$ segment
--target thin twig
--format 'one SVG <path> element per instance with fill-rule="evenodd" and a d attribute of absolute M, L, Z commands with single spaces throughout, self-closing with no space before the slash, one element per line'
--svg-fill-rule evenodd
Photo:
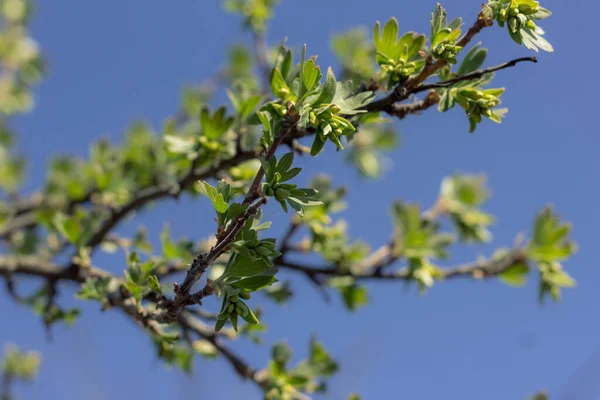
<path fill-rule="evenodd" d="M 515 250 L 509 255 L 499 260 L 484 260 L 448 268 L 442 268 L 440 271 L 441 275 L 440 279 L 463 278 L 472 278 L 481 279 L 496 276 L 514 265 L 521 263 L 526 263 L 527 259 L 523 251 L 519 250 Z M 293 270 L 312 276 L 335 277 L 341 277 L 346 276 L 351 277 L 357 280 L 371 280 L 402 281 L 411 279 L 412 275 L 412 270 L 408 267 L 404 267 L 394 272 L 361 274 L 326 266 L 319 267 L 302 264 L 286 260 L 278 260 L 277 264 L 282 268 Z"/>
<path fill-rule="evenodd" d="M 210 342 L 216 349 L 230 364 L 239 376 L 245 379 L 249 379 L 256 384 L 259 388 L 263 389 L 267 386 L 268 381 L 264 375 L 260 373 L 257 369 L 251 366 L 240 357 L 222 343 L 213 330 L 209 329 L 191 316 L 188 312 L 183 312 L 178 315 L 178 320 L 181 325 L 187 329 L 194 332 L 199 336 Z"/>
<path fill-rule="evenodd" d="M 504 69 L 512 67 L 521 62 L 531 62 L 536 63 L 538 62 L 536 57 L 521 57 L 490 68 L 479 70 L 450 79 L 445 81 L 422 85 L 412 91 L 412 93 L 418 93 L 424 91 L 440 88 L 446 88 L 463 81 L 479 79 L 485 75 L 491 73 Z"/>

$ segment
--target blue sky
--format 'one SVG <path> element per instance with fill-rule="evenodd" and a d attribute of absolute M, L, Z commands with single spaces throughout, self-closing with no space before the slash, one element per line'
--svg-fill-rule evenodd
<path fill-rule="evenodd" d="M 577 289 L 565 291 L 562 303 L 538 306 L 536 279 L 518 290 L 495 282 L 455 281 L 438 285 L 425 297 L 396 284 L 371 285 L 371 305 L 351 315 L 337 300 L 327 305 L 301 276 L 293 280 L 298 293 L 291 305 L 276 307 L 265 302 L 266 342 L 287 339 L 299 359 L 306 354 L 307 342 L 313 331 L 342 364 L 342 371 L 331 381 L 329 399 L 342 399 L 355 390 L 365 399 L 392 398 L 421 399 L 453 398 L 498 400 L 519 399 L 546 387 L 555 399 L 600 399 L 600 385 L 595 377 L 600 369 L 599 273 L 596 259 L 600 162 L 596 158 L 600 143 L 594 111 L 598 81 L 592 75 L 598 59 L 589 38 L 596 32 L 586 17 L 600 13 L 600 6 L 591 0 L 545 3 L 555 14 L 542 24 L 557 52 L 540 55 L 538 65 L 524 64 L 496 75 L 495 85 L 508 87 L 502 101 L 511 109 L 503 125 L 483 122 L 474 135 L 469 135 L 466 117 L 457 109 L 442 115 L 433 110 L 396 124 L 403 143 L 391 156 L 394 164 L 382 180 L 365 182 L 331 149 L 316 159 L 302 159 L 306 177 L 323 170 L 351 188 L 346 218 L 353 234 L 377 246 L 387 241 L 391 229 L 387 211 L 392 199 L 415 200 L 426 206 L 434 201 L 442 178 L 457 171 L 486 173 L 494 195 L 486 208 L 498 217 L 492 246 L 457 247 L 452 262 L 465 262 L 492 251 L 493 246 L 510 246 L 516 233 L 529 230 L 534 213 L 550 202 L 563 217 L 573 222 L 580 251 L 565 266 L 578 281 Z M 17 121 L 20 147 L 30 158 L 30 190 L 43 181 L 46 162 L 56 153 L 86 155 L 90 141 L 104 136 L 118 142 L 129 124 L 142 118 L 156 128 L 178 108 L 180 89 L 210 76 L 226 58 L 227 46 L 240 41 L 248 44 L 237 17 L 223 12 L 218 2 L 141 0 L 92 2 L 41 2 L 31 30 L 50 60 L 49 74 L 37 90 L 35 113 Z M 211 399 L 258 398 L 257 390 L 241 382 L 224 361 L 197 360 L 193 377 L 165 369 L 155 357 L 147 336 L 117 312 L 100 313 L 96 304 L 83 305 L 83 317 L 72 327 L 55 327 L 53 342 L 47 342 L 39 319 L 2 296 L 0 303 L 4 316 L 0 331 L 0 343 L 9 342 L 44 352 L 44 362 L 36 384 L 18 388 L 23 399 L 46 398 L 50 399 L 203 398 Z M 328 42 L 331 35 L 358 25 L 372 26 L 375 21 L 397 16 L 401 30 L 429 31 L 428 21 L 436 1 L 285 1 L 279 6 L 268 36 L 273 44 L 287 36 L 291 46 L 307 43 L 310 54 L 318 54 L 321 66 L 335 65 Z M 164 221 L 169 221 L 174 236 L 205 237 L 213 230 L 205 203 L 184 200 L 179 204 L 165 203 L 130 224 L 145 223 L 156 241 Z M 488 66 L 531 53 L 513 43 L 504 29 L 486 29 L 479 37 L 490 50 Z M 452 16 L 463 16 L 468 24 L 475 17 L 480 3 L 454 0 L 442 2 Z M 237 342 L 232 346 L 258 367 L 264 366 L 269 349 Z M 274 207 L 266 209 L 278 233 L 288 224 L 285 215 Z M 122 261 L 112 259 L 105 268 L 117 273 L 123 270 Z M 73 289 L 64 288 L 64 304 L 71 304 Z"/>

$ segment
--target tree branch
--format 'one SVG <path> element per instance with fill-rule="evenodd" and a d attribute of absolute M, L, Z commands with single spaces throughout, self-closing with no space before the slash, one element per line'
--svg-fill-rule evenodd
<path fill-rule="evenodd" d="M 514 265 L 522 263 L 527 263 L 527 258 L 525 254 L 522 250 L 514 250 L 507 256 L 499 260 L 484 260 L 448 268 L 441 268 L 441 279 L 464 278 L 471 278 L 480 279 L 496 276 Z M 360 274 L 353 273 L 350 271 L 342 271 L 333 267 L 319 267 L 306 265 L 282 259 L 277 261 L 276 264 L 283 268 L 303 273 L 307 275 L 329 277 L 341 277 L 346 276 L 351 277 L 357 280 L 383 280 L 402 281 L 411 279 L 412 275 L 412 270 L 408 267 L 404 267 L 394 272 L 390 272 L 386 273 L 373 271 L 372 273 Z"/>
<path fill-rule="evenodd" d="M 168 311 L 165 317 L 167 321 L 172 320 L 176 320 L 178 314 L 185 305 L 190 304 L 189 293 L 192 286 L 199 279 L 212 263 L 218 259 L 228 248 L 231 243 L 243 228 L 247 220 L 256 213 L 261 206 L 266 203 L 266 198 L 261 198 L 260 189 L 260 185 L 265 173 L 264 168 L 261 165 L 242 203 L 249 206 L 245 213 L 235 218 L 224 232 L 217 236 L 217 243 L 206 253 L 197 255 L 194 259 L 181 286 L 175 284 L 175 297 L 173 301 L 167 304 Z M 265 152 L 264 156 L 267 161 L 274 155 L 278 147 L 287 135 L 296 130 L 296 124 L 298 120 L 297 114 L 291 111 L 286 116 L 278 133 L 276 134 L 272 144 Z"/>
<path fill-rule="evenodd" d="M 257 369 L 251 366 L 243 360 L 236 354 L 224 345 L 212 329 L 209 329 L 191 316 L 189 312 L 181 312 L 178 317 L 178 321 L 185 329 L 190 330 L 211 343 L 217 350 L 230 364 L 239 376 L 245 379 L 249 379 L 263 390 L 267 385 L 268 381 L 264 375 L 260 373 Z"/>
<path fill-rule="evenodd" d="M 538 62 L 536 57 L 521 57 L 523 58 L 518 58 L 493 67 L 479 70 L 444 81 L 420 86 L 414 89 L 411 93 L 417 93 L 428 90 L 439 88 L 444 88 L 449 87 L 459 82 L 478 79 L 487 74 L 495 72 L 504 69 L 512 67 L 521 62 L 531 62 L 536 63 Z"/>

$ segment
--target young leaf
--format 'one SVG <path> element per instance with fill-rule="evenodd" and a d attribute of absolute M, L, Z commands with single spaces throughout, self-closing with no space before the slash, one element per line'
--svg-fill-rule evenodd
<path fill-rule="evenodd" d="M 224 213 L 228 208 L 228 204 L 224 201 L 223 196 L 215 187 L 213 187 L 208 183 L 204 181 L 200 181 L 200 187 L 202 191 L 211 201 L 216 211 L 220 213 Z"/>
<path fill-rule="evenodd" d="M 457 72 L 458 75 L 463 75 L 474 71 L 480 68 L 483 64 L 487 55 L 487 49 L 481 49 L 479 44 L 475 45 L 465 56 L 462 63 Z"/>
<path fill-rule="evenodd" d="M 317 84 L 321 77 L 321 75 L 319 67 L 315 66 L 315 63 L 313 59 L 308 59 L 304 65 L 303 70 L 303 82 L 307 92 L 310 92 L 313 87 Z"/>
<path fill-rule="evenodd" d="M 213 116 L 211 117 L 208 108 L 203 108 L 200 115 L 200 121 L 204 136 L 209 139 L 214 140 L 220 138 L 230 127 L 234 121 L 234 117 L 225 117 L 226 108 L 223 106 L 216 110 Z"/>

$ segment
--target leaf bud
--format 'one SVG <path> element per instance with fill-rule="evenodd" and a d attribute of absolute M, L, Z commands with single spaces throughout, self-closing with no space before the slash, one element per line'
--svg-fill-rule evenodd
<path fill-rule="evenodd" d="M 239 301 L 239 297 L 238 295 L 234 295 L 229 298 L 229 300 L 233 303 L 235 303 Z"/>
<path fill-rule="evenodd" d="M 320 116 L 325 119 L 331 119 L 333 115 L 332 112 L 328 111 L 324 111 Z"/>
<path fill-rule="evenodd" d="M 237 303 L 235 307 L 236 312 L 243 317 L 245 317 L 248 313 L 248 308 L 244 304 L 240 302 L 241 303 Z"/>
<path fill-rule="evenodd" d="M 251 296 L 250 293 L 244 290 L 243 290 L 239 293 L 239 297 L 245 300 L 249 300 Z"/>
<path fill-rule="evenodd" d="M 218 313 L 217 320 L 221 321 L 223 320 L 227 320 L 228 318 L 228 309 L 227 312 L 223 312 L 219 314 Z"/>
<path fill-rule="evenodd" d="M 527 15 L 535 13 L 539 8 L 538 4 L 534 7 L 533 7 L 529 4 L 520 4 L 518 7 L 519 12 Z"/>
<path fill-rule="evenodd" d="M 269 250 L 268 248 L 261 246 L 255 248 L 256 253 L 261 256 L 267 256 L 271 254 L 270 248 Z"/>
<path fill-rule="evenodd" d="M 498 20 L 502 22 L 504 22 L 506 21 L 508 17 L 506 9 L 501 9 L 499 12 L 498 16 Z"/>
<path fill-rule="evenodd" d="M 517 18 L 511 17 L 508 20 L 508 24 L 510 29 L 513 33 L 517 31 L 519 27 L 518 25 L 519 23 Z"/>
<path fill-rule="evenodd" d="M 288 197 L 290 192 L 282 188 L 278 188 L 275 192 L 275 197 L 281 200 L 282 200 Z"/>

